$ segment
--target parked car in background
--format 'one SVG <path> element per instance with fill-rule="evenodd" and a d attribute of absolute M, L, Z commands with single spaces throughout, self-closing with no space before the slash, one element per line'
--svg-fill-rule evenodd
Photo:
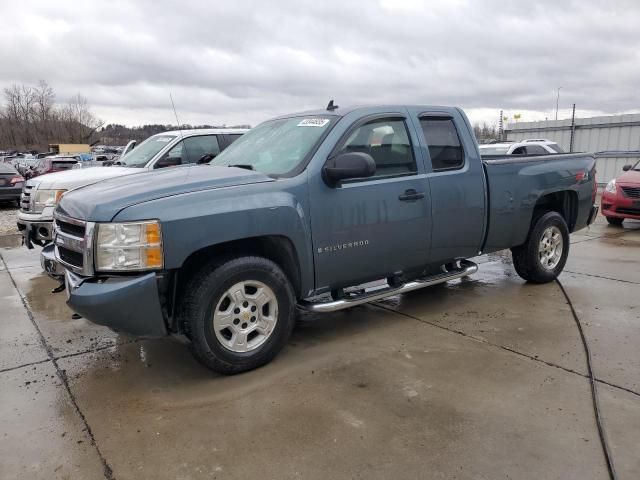
<path fill-rule="evenodd" d="M 469 257 L 511 248 L 515 271 L 528 282 L 543 283 L 553 281 L 563 269 L 570 249 L 569 233 L 589 226 L 597 213 L 594 157 L 587 153 L 481 159 L 469 120 L 459 108 L 427 106 L 384 106 L 336 110 L 332 103 L 324 110 L 284 116 L 260 124 L 209 163 L 188 169 L 171 169 L 102 182 L 64 194 L 55 211 L 55 242 L 40 253 L 44 268 L 52 274 L 63 265 L 69 307 L 90 321 L 138 336 L 186 335 L 196 358 L 211 369 L 228 375 L 267 364 L 286 344 L 295 322 L 296 306 L 318 313 L 334 311 L 466 276 L 478 270 Z M 365 290 L 363 284 L 375 281 L 377 289 Z"/>
<path fill-rule="evenodd" d="M 32 249 L 32 244 L 43 246 L 52 239 L 53 211 L 62 194 L 67 191 L 94 183 L 109 178 L 135 174 L 170 166 L 192 166 L 215 157 L 248 130 L 245 129 L 200 129 L 196 130 L 169 131 L 152 136 L 131 150 L 132 143 L 128 144 L 129 152 L 116 161 L 117 166 L 103 167 L 76 168 L 72 170 L 44 175 L 28 180 L 25 185 L 21 200 L 21 207 L 18 217 L 18 229 L 22 232 L 27 247 Z"/>
<path fill-rule="evenodd" d="M 38 159 L 37 159 L 34 164 L 29 166 L 22 174 L 27 179 L 33 178 L 41 175 L 68 170 L 73 168 L 82 161 L 80 155 L 53 155 Z"/>
<path fill-rule="evenodd" d="M 553 154 L 564 153 L 563 149 L 556 143 L 546 139 L 529 139 L 518 142 L 505 142 L 479 145 L 480 152 L 481 156 L 506 155 L 549 155 Z"/>
<path fill-rule="evenodd" d="M 602 213 L 610 224 L 615 225 L 621 225 L 625 219 L 633 219 L 640 220 L 640 161 L 632 165 L 625 165 L 623 168 L 624 173 L 609 182 L 603 192 L 601 200 L 601 207 Z"/>
<path fill-rule="evenodd" d="M 0 164 L 0 201 L 14 201 L 18 206 L 22 189 L 25 180 L 14 167 L 8 164 Z"/>

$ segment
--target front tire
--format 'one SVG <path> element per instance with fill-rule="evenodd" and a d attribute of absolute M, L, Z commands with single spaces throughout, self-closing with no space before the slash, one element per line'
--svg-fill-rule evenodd
<path fill-rule="evenodd" d="M 564 268 L 568 256 L 570 243 L 568 227 L 563 217 L 556 212 L 548 212 L 535 218 L 526 241 L 523 245 L 511 249 L 514 267 L 520 277 L 532 283 L 547 283 L 555 280 Z"/>
<path fill-rule="evenodd" d="M 278 265 L 270 260 L 260 257 L 237 257 L 218 262 L 214 262 L 200 270 L 187 284 L 180 305 L 180 315 L 188 330 L 191 341 L 191 351 L 200 362 L 216 372 L 227 375 L 241 373 L 261 366 L 271 361 L 284 346 L 289 338 L 295 322 L 295 296 L 290 281 Z"/>
<path fill-rule="evenodd" d="M 606 216 L 608 217 L 605 217 L 607 221 L 610 225 L 618 226 L 622 225 L 624 219 L 622 218 L 616 217 L 612 217 Z"/>

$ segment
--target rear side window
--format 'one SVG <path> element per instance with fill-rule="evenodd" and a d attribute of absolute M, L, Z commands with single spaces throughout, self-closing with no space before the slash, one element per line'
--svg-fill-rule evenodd
<path fill-rule="evenodd" d="M 345 152 L 362 152 L 371 155 L 376 164 L 376 171 L 374 177 L 395 176 L 416 173 L 417 168 L 404 120 L 398 118 L 375 119 L 362 125 L 351 132 L 340 151 Z"/>
<path fill-rule="evenodd" d="M 463 167 L 464 163 L 464 154 L 462 146 L 452 118 L 424 117 L 420 119 L 421 125 L 428 147 L 433 169 L 435 171 L 440 171 L 458 169 Z"/>
<path fill-rule="evenodd" d="M 549 143 L 551 144 L 547 144 L 547 146 L 557 153 L 564 153 L 564 151 L 558 144 L 554 143 Z"/>
<path fill-rule="evenodd" d="M 526 148 L 527 154 L 534 155 L 545 155 L 550 153 L 543 147 L 539 145 L 528 145 Z"/>

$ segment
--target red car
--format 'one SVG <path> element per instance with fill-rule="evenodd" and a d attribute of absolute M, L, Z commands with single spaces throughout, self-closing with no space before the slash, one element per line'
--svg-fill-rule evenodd
<path fill-rule="evenodd" d="M 602 213 L 610 224 L 616 225 L 620 225 L 625 218 L 640 220 L 640 160 L 634 165 L 627 165 L 623 167 L 624 173 L 617 178 L 610 181 L 607 185 L 603 193 L 601 201 L 601 209 Z"/>

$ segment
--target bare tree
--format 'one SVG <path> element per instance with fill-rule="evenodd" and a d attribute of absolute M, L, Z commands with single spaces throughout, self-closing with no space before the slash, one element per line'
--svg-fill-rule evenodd
<path fill-rule="evenodd" d="M 36 86 L 20 85 L 13 85 L 4 89 L 5 106 L 0 112 L 0 148 L 31 149 L 45 150 L 48 143 L 88 143 L 92 134 L 103 124 L 91 113 L 88 101 L 84 96 L 78 94 L 71 98 L 67 104 L 61 105 L 55 105 L 55 91 L 42 79 Z"/>

